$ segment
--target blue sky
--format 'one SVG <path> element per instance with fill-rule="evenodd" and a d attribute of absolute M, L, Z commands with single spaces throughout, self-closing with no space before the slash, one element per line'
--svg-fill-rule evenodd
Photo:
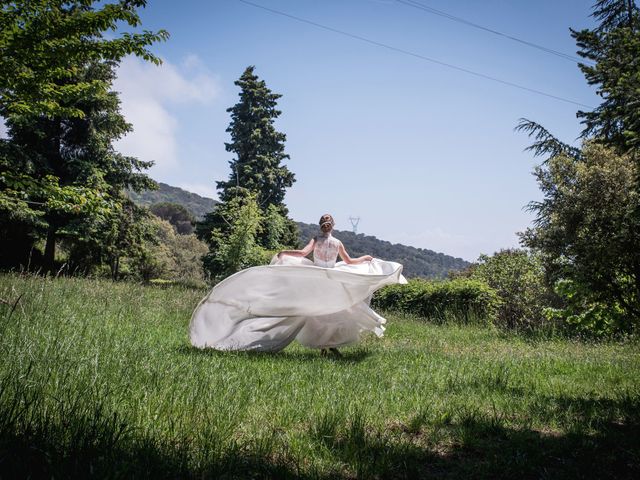
<path fill-rule="evenodd" d="M 360 216 L 359 232 L 390 241 L 427 248 L 469 260 L 518 244 L 516 232 L 525 229 L 534 218 L 523 207 L 541 196 L 531 172 L 537 160 L 524 150 L 530 139 L 512 130 L 522 116 L 535 120 L 566 141 L 573 142 L 582 128 L 575 116 L 577 106 L 491 81 L 286 18 L 236 0 L 198 1 L 151 0 L 141 14 L 144 29 L 168 29 L 171 39 L 152 48 L 165 62 L 160 68 L 130 57 L 121 66 L 116 88 L 121 93 L 123 111 L 136 130 L 117 145 L 123 152 L 158 162 L 149 173 L 154 179 L 209 196 L 215 196 L 215 181 L 228 177 L 230 155 L 224 148 L 229 117 L 225 110 L 237 101 L 238 89 L 233 83 L 250 64 L 273 91 L 282 94 L 277 128 L 287 135 L 288 165 L 298 179 L 285 199 L 293 219 L 313 223 L 326 211 L 334 214 L 339 229 L 350 229 L 349 216 Z M 255 3 L 404 50 L 584 104 L 596 106 L 599 102 L 575 63 L 391 0 L 250 0 Z M 482 25 L 572 55 L 576 49 L 567 29 L 592 26 L 591 1 L 417 0 L 423 4 Z"/>

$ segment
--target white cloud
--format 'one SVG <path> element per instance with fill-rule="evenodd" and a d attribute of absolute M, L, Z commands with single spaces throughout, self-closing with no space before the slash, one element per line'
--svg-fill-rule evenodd
<path fill-rule="evenodd" d="M 1 116 L 0 118 L 0 138 L 7 138 L 7 128 L 4 120 Z"/>
<path fill-rule="evenodd" d="M 184 183 L 180 183 L 178 187 L 190 192 L 195 193 L 204 197 L 215 199 L 219 199 L 217 193 L 213 184 L 204 184 Z"/>
<path fill-rule="evenodd" d="M 166 61 L 159 67 L 134 57 L 126 57 L 118 68 L 114 89 L 120 93 L 123 113 L 128 122 L 132 123 L 134 131 L 116 143 L 116 148 L 124 154 L 131 155 L 146 161 L 155 160 L 154 172 L 173 170 L 179 162 L 178 122 L 171 112 L 171 106 L 188 103 L 206 104 L 216 97 L 219 90 L 216 81 L 206 69 L 198 57 L 190 54 L 179 67 Z"/>

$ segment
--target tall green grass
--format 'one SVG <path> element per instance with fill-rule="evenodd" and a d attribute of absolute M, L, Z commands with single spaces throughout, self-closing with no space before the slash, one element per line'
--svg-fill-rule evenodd
<path fill-rule="evenodd" d="M 539 340 L 509 335 L 483 326 L 436 325 L 408 316 L 390 315 L 387 333 L 381 340 L 371 336 L 357 346 L 343 350 L 344 358 L 324 358 L 295 344 L 278 354 L 216 352 L 191 348 L 186 334 L 191 311 L 206 292 L 178 287 L 152 287 L 99 280 L 2 275 L 0 283 L 0 331 L 0 478 L 42 477 L 253 478 L 379 478 L 454 477 L 633 478 L 640 474 L 640 350 L 637 343 L 583 343 L 561 339 Z"/>

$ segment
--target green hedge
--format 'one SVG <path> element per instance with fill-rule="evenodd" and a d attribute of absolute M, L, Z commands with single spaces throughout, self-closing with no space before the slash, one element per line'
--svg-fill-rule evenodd
<path fill-rule="evenodd" d="M 408 284 L 387 286 L 377 292 L 372 299 L 372 307 L 377 308 L 416 315 L 436 322 L 455 321 L 463 323 L 478 322 L 493 323 L 500 305 L 500 300 L 496 292 L 484 282 L 472 279 L 461 278 L 444 281 L 431 281 L 419 279 L 411 279 Z"/>

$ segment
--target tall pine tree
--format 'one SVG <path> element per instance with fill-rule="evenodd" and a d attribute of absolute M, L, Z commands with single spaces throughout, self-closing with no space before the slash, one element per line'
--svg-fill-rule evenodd
<path fill-rule="evenodd" d="M 254 72 L 254 66 L 249 66 L 235 83 L 240 89 L 239 102 L 227 110 L 231 115 L 231 122 L 226 131 L 231 135 L 231 141 L 225 144 L 226 150 L 235 156 L 229 163 L 231 171 L 228 180 L 216 182 L 221 203 L 196 226 L 196 234 L 210 245 L 210 253 L 205 259 L 205 265 L 215 277 L 222 273 L 219 251 L 222 247 L 221 240 L 234 233 L 234 219 L 236 215 L 229 209 L 247 208 L 248 204 L 256 203 L 259 210 L 260 226 L 254 232 L 258 246 L 264 249 L 273 249 L 297 246 L 297 226 L 288 216 L 288 210 L 284 202 L 286 191 L 295 181 L 294 175 L 283 162 L 290 158 L 285 152 L 286 135 L 276 130 L 274 122 L 281 113 L 276 107 L 280 94 L 273 93 Z"/>
<path fill-rule="evenodd" d="M 284 208 L 285 189 L 292 186 L 295 180 L 294 175 L 282 162 L 290 158 L 285 152 L 286 135 L 275 130 L 274 121 L 281 113 L 276 107 L 280 94 L 273 93 L 254 73 L 254 66 L 249 66 L 235 83 L 241 89 L 239 102 L 227 110 L 231 115 L 231 122 L 227 130 L 231 137 L 231 142 L 225 144 L 226 150 L 236 155 L 229 163 L 231 171 L 228 181 L 217 181 L 220 200 L 226 202 L 239 195 L 244 196 L 251 193 L 255 194 L 259 206 L 265 211 L 269 204 Z"/>
<path fill-rule="evenodd" d="M 611 146 L 621 153 L 640 150 L 640 11 L 633 0 L 598 0 L 594 6 L 593 17 L 600 22 L 595 29 L 571 30 L 572 35 L 580 49 L 577 53 L 591 62 L 579 65 L 589 85 L 596 86 L 598 95 L 603 98 L 602 103 L 592 111 L 579 111 L 577 114 L 585 126 L 582 136 L 586 138 L 594 137 Z"/>

